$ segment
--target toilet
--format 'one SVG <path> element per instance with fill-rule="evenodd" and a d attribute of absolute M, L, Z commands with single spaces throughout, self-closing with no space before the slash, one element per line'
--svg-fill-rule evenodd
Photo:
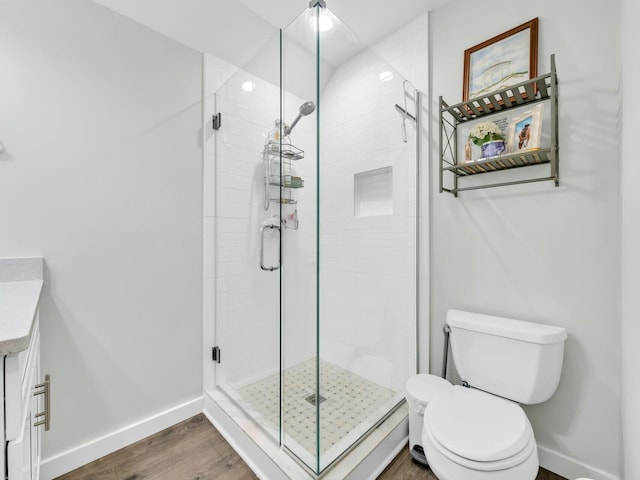
<path fill-rule="evenodd" d="M 539 466 L 536 441 L 532 427 L 520 404 L 537 404 L 549 399 L 558 387 L 563 361 L 564 345 L 567 335 L 565 328 L 455 310 L 447 312 L 446 322 L 450 328 L 450 340 L 454 363 L 463 385 L 444 390 L 430 401 L 425 409 L 422 433 L 422 442 L 426 458 L 434 474 L 441 480 L 535 480 Z"/>

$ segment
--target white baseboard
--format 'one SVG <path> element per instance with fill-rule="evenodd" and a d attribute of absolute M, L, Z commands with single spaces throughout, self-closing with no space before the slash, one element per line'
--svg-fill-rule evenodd
<path fill-rule="evenodd" d="M 203 397 L 199 397 L 142 420 L 62 453 L 43 459 L 40 468 L 40 480 L 50 480 L 71 471 L 95 460 L 189 418 L 202 412 L 204 404 Z"/>
<path fill-rule="evenodd" d="M 542 446 L 538 446 L 540 465 L 544 468 L 550 471 L 572 480 L 582 477 L 589 478 L 596 480 L 620 480 L 620 477 L 601 470 L 560 453 Z"/>

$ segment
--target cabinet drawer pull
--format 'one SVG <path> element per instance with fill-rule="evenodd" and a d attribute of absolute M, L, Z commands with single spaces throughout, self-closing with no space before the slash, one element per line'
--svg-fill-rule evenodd
<path fill-rule="evenodd" d="M 35 396 L 44 395 L 44 411 L 35 414 L 36 420 L 45 417 L 41 420 L 36 421 L 33 425 L 35 427 L 43 425 L 45 426 L 45 431 L 49 431 L 50 427 L 50 375 L 46 373 L 44 382 L 35 386 L 36 391 L 32 394 Z"/>

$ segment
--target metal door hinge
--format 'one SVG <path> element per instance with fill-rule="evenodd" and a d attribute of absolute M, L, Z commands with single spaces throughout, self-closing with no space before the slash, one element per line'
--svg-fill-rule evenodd
<path fill-rule="evenodd" d="M 219 347 L 218 346 L 214 346 L 213 348 L 212 346 L 212 361 L 219 363 L 221 362 L 221 352 Z"/>
<path fill-rule="evenodd" d="M 218 114 L 213 115 L 212 120 L 213 129 L 215 130 L 219 130 L 221 127 L 221 113 L 216 113 Z"/>

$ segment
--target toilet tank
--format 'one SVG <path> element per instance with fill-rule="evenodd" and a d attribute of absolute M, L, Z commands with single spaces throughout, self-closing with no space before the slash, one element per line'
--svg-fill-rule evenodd
<path fill-rule="evenodd" d="M 565 328 L 456 310 L 449 310 L 445 321 L 451 329 L 450 338 L 451 348 L 456 369 L 461 379 L 473 387 L 525 404 L 534 404 L 544 402 L 552 396 L 558 385 L 562 369 L 564 346 L 567 335 Z"/>

